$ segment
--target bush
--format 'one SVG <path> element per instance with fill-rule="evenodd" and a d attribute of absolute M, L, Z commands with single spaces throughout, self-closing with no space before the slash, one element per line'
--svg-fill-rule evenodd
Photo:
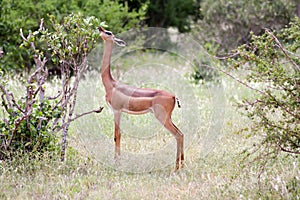
<path fill-rule="evenodd" d="M 49 14 L 54 17 L 57 22 L 61 22 L 65 16 L 73 13 L 76 14 L 80 13 L 87 16 L 93 16 L 107 22 L 111 26 L 110 30 L 114 32 L 119 32 L 124 31 L 139 25 L 140 21 L 144 19 L 145 11 L 143 7 L 139 9 L 129 11 L 128 6 L 124 6 L 116 1 L 107 1 L 91 0 L 87 1 L 77 0 L 62 0 L 58 1 L 48 0 L 39 1 L 31 0 L 20 0 L 16 1 L 8 0 L 0 0 L 0 50 L 4 51 L 3 57 L 0 61 L 0 69 L 6 72 L 9 71 L 20 72 L 33 70 L 32 54 L 25 49 L 19 48 L 20 44 L 22 43 L 22 39 L 19 35 L 21 27 L 24 31 L 24 35 L 28 35 L 30 31 L 38 30 L 40 19 L 44 18 L 46 27 L 52 24 L 49 19 Z M 46 65 L 53 65 L 50 61 Z M 42 48 L 38 43 L 36 46 Z"/>
<path fill-rule="evenodd" d="M 286 28 L 281 31 L 277 32 L 266 29 L 264 34 L 259 36 L 252 35 L 252 42 L 248 45 L 244 45 L 238 48 L 235 53 L 239 56 L 231 60 L 234 66 L 242 69 L 248 72 L 244 84 L 257 92 L 252 98 L 245 99 L 239 106 L 244 108 L 247 115 L 253 122 L 251 131 L 251 135 L 260 135 L 263 139 L 256 147 L 261 150 L 260 155 L 269 158 L 274 158 L 282 151 L 291 154 L 300 154 L 300 69 L 299 45 L 300 37 L 300 19 L 296 18 L 291 22 L 290 27 Z"/>
<path fill-rule="evenodd" d="M 8 158 L 16 154 L 14 152 L 21 152 L 26 153 L 31 152 L 34 154 L 38 152 L 50 151 L 56 151 L 59 149 L 58 136 L 52 131 L 55 119 L 61 118 L 61 111 L 56 101 L 52 101 L 45 99 L 41 99 L 40 97 L 43 93 L 38 82 L 30 82 L 34 79 L 37 79 L 37 72 L 28 79 L 25 89 L 26 94 L 23 94 L 22 98 L 16 99 L 13 93 L 7 89 L 4 80 L 3 73 L 1 76 L 0 89 L 2 100 L 3 111 L 7 112 L 0 121 L 0 160 Z"/>
<path fill-rule="evenodd" d="M 87 55 L 94 47 L 99 37 L 99 33 L 97 27 L 101 24 L 97 18 L 93 17 L 85 17 L 79 14 L 72 14 L 63 18 L 63 23 L 59 23 L 54 16 L 50 17 L 51 29 L 46 29 L 42 19 L 38 31 L 30 32 L 26 38 L 21 30 L 20 34 L 23 40 L 22 48 L 28 48 L 28 52 L 32 52 L 33 56 L 35 71 L 31 74 L 26 82 L 25 90 L 26 92 L 23 98 L 17 100 L 14 94 L 8 90 L 3 77 L 1 77 L 0 84 L 0 90 L 3 108 L 6 114 L 0 124 L 0 129 L 2 132 L 0 135 L 0 159 L 5 158 L 16 149 L 21 149 L 27 152 L 39 152 L 45 150 L 56 150 L 57 138 L 53 133 L 62 129 L 63 138 L 62 147 L 62 159 L 64 159 L 67 140 L 68 130 L 71 122 L 80 117 L 93 112 L 100 113 L 102 108 L 78 115 L 75 115 L 74 111 L 77 97 L 77 91 L 80 80 L 88 66 L 87 59 Z M 48 69 L 46 64 L 48 60 L 52 60 L 61 70 L 61 82 L 60 91 L 57 91 L 55 97 L 45 96 L 45 83 L 48 77 Z M 39 49 L 35 44 L 43 44 L 47 47 L 47 51 L 43 49 Z M 50 54 L 49 58 L 45 57 L 46 52 Z"/>

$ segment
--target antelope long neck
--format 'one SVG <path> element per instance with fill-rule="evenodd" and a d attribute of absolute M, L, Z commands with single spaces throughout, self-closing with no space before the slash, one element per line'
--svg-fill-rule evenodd
<path fill-rule="evenodd" d="M 102 64 L 101 75 L 103 84 L 107 93 L 108 90 L 112 90 L 113 86 L 115 82 L 111 74 L 110 65 L 111 57 L 113 46 L 113 42 L 108 41 L 104 41 L 104 51 L 103 55 Z"/>

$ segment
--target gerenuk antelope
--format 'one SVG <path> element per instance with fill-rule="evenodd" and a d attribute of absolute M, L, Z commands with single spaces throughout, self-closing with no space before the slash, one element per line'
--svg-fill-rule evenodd
<path fill-rule="evenodd" d="M 162 90 L 143 88 L 138 88 L 131 86 L 129 86 L 115 80 L 114 79 L 111 74 L 110 64 L 112 51 L 114 43 L 120 46 L 126 46 L 125 42 L 117 38 L 110 32 L 99 26 L 100 35 L 104 42 L 104 49 L 101 72 L 102 80 L 105 89 L 106 95 L 105 97 L 107 102 L 113 110 L 114 118 L 114 130 L 115 152 L 115 160 L 120 156 L 120 140 L 121 136 L 120 127 L 120 121 L 121 113 L 124 112 L 130 114 L 144 114 L 148 112 L 153 112 L 155 116 L 163 126 L 175 136 L 177 143 L 177 149 L 175 171 L 176 171 L 181 167 L 183 167 L 184 155 L 184 150 L 183 146 L 184 140 L 184 135 L 173 123 L 171 119 L 172 112 L 177 101 L 178 107 L 180 107 L 178 100 L 174 95 Z"/>

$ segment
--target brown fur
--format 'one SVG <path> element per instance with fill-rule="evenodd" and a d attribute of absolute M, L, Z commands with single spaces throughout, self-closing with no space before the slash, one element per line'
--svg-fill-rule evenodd
<path fill-rule="evenodd" d="M 172 112 L 175 106 L 176 100 L 179 107 L 180 107 L 178 100 L 176 99 L 174 95 L 162 90 L 143 88 L 137 88 L 123 84 L 113 79 L 110 70 L 110 60 L 115 36 L 109 32 L 107 35 L 107 31 L 101 27 L 99 27 L 100 34 L 105 43 L 102 64 L 102 68 L 101 72 L 102 80 L 106 93 L 106 100 L 111 107 L 114 113 L 115 135 L 114 139 L 115 141 L 115 158 L 120 157 L 120 140 L 121 136 L 120 127 L 120 122 L 121 112 L 132 114 L 143 114 L 149 112 L 153 112 L 155 116 L 162 125 L 173 134 L 177 142 L 177 147 L 175 171 L 177 171 L 181 165 L 183 167 L 184 155 L 184 150 L 183 146 L 184 135 L 173 123 L 171 119 Z M 126 44 L 122 40 L 118 39 L 118 43 Z"/>

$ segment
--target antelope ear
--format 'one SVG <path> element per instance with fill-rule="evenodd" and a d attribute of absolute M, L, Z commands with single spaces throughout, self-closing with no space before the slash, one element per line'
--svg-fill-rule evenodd
<path fill-rule="evenodd" d="M 114 38 L 114 42 L 119 46 L 126 46 L 126 42 L 123 41 L 123 40 L 116 38 Z"/>

